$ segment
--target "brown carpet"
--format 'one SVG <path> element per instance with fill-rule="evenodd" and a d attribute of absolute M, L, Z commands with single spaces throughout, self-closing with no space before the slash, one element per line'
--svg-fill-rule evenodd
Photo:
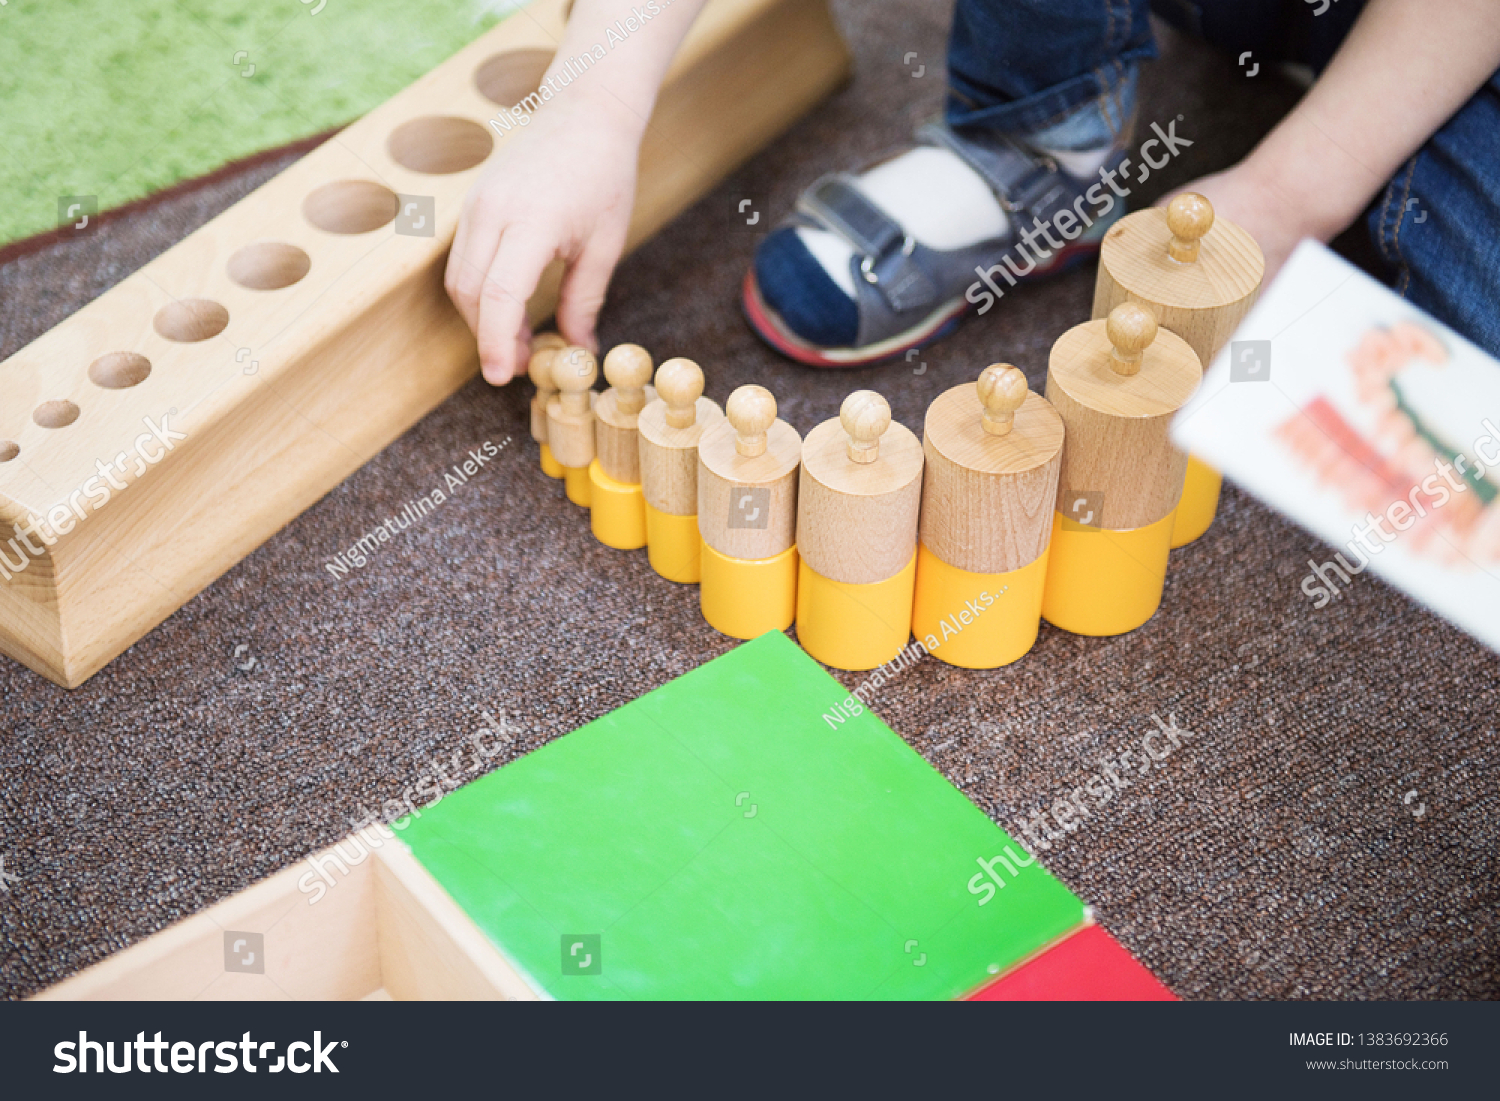
<path fill-rule="evenodd" d="M 698 616 L 695 590 L 659 580 L 640 553 L 611 552 L 591 540 L 586 519 L 538 469 L 526 425 L 526 385 L 495 391 L 475 381 L 77 692 L 68 693 L 0 658 L 0 848 L 10 889 L 0 897 L 0 991 L 13 998 L 34 992 L 346 835 L 362 806 L 374 808 L 463 744 L 488 710 L 525 729 L 515 753 L 556 738 L 729 648 Z M 1297 590 L 1309 556 L 1328 553 L 1312 538 L 1231 488 L 1209 536 L 1174 556 L 1163 609 L 1143 630 L 1117 640 L 1080 639 L 1044 626 L 1035 652 L 1008 670 L 973 674 L 924 659 L 877 693 L 875 710 L 1006 829 L 1079 786 L 1104 757 L 1137 747 L 1155 712 L 1197 735 L 1041 857 L 1096 910 L 1102 923 L 1184 998 L 1430 998 L 1500 996 L 1500 932 L 1497 927 L 1500 659 L 1367 574 L 1320 612 Z M 701 361 L 714 399 L 751 380 L 773 388 L 790 423 L 806 433 L 856 387 L 877 387 L 914 429 L 933 396 L 999 358 L 1021 364 L 1039 387 L 1051 341 L 1090 310 L 1091 270 L 1007 295 L 1004 305 L 905 366 L 823 373 L 779 362 L 748 333 L 734 302 L 756 238 L 737 211 L 743 197 L 774 220 L 814 176 L 880 152 L 940 104 L 946 2 L 840 0 L 839 14 L 857 55 L 857 81 L 623 265 L 604 319 L 603 337 Z M 0 353 L 8 355 L 260 182 L 273 164 L 114 221 L 92 239 L 46 249 L 0 268 Z M 1243 78 L 1232 60 L 1172 38 L 1147 76 L 1141 122 L 1172 120 L 1196 144 L 1139 199 L 1236 159 L 1296 96 L 1287 86 Z M 334 581 L 322 564 L 432 485 L 469 447 L 512 441 L 476 479 L 347 580 Z"/>

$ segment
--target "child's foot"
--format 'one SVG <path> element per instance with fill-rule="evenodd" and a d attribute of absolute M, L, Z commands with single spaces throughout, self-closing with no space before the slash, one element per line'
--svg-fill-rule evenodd
<path fill-rule="evenodd" d="M 743 305 L 752 326 L 770 345 L 799 362 L 822 366 L 855 366 L 893 357 L 948 334 L 971 305 L 985 313 L 1008 287 L 1067 269 L 1096 253 L 1105 232 L 1125 210 L 1099 173 L 1117 157 L 1114 147 L 1070 152 L 1039 151 L 991 131 L 954 131 L 942 124 L 926 124 L 917 133 L 919 144 L 857 176 L 840 173 L 818 179 L 800 198 L 796 213 L 763 241 L 744 284 Z"/>

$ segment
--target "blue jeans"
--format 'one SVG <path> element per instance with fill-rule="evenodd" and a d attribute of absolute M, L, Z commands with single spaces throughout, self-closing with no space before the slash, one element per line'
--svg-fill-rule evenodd
<path fill-rule="evenodd" d="M 1026 135 L 1053 149 L 1088 148 L 1123 138 L 1133 120 L 1137 66 L 1157 53 L 1148 18 L 1149 10 L 1236 56 L 1249 49 L 1261 61 L 1294 60 L 1321 72 L 1360 13 L 1364 0 L 1078 0 L 957 0 L 950 38 L 948 120 L 953 126 L 978 125 Z M 1367 218 L 1372 240 L 1391 270 L 1396 291 L 1500 358 L 1500 78 L 1498 74 L 1476 93 L 1390 180 Z"/>

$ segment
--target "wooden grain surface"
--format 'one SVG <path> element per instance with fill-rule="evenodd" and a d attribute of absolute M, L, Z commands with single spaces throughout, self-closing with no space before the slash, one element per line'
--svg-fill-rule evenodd
<path fill-rule="evenodd" d="M 1186 340 L 1206 369 L 1257 299 L 1265 268 L 1263 252 L 1250 234 L 1230 221 L 1216 217 L 1211 229 L 1198 241 L 1198 259 L 1184 263 L 1172 259 L 1167 249 L 1172 238 L 1164 208 L 1152 207 L 1124 217 L 1106 236 L 1102 246 L 1092 316 L 1098 320 L 1122 302 L 1133 301 L 1150 308 L 1161 325 Z"/>
<path fill-rule="evenodd" d="M 1113 348 L 1106 334 L 1106 321 L 1097 319 L 1072 328 L 1057 340 L 1051 352 L 1046 394 L 1065 424 L 1066 437 L 1058 488 L 1058 509 L 1063 510 L 1081 494 L 1102 494 L 1100 527 L 1126 531 L 1158 521 L 1174 509 L 1182 491 L 1188 456 L 1170 443 L 1170 419 L 1195 391 L 1203 374 L 1198 357 L 1182 338 L 1162 328 L 1143 353 L 1139 373 L 1122 377 L 1109 366 Z"/>
<path fill-rule="evenodd" d="M 676 429 L 666 423 L 667 404 L 659 398 L 646 405 L 637 422 L 641 481 L 646 502 L 661 512 L 676 516 L 695 515 L 698 508 L 698 445 L 705 431 L 724 418 L 719 404 L 701 396 L 696 402 L 696 419 L 692 425 Z"/>
<path fill-rule="evenodd" d="M 849 436 L 839 418 L 831 418 L 811 430 L 802 446 L 802 472 L 798 496 L 797 541 L 799 555 L 816 573 L 835 581 L 860 585 L 886 580 L 906 566 L 915 552 L 922 486 L 923 453 L 920 441 L 907 427 L 893 421 L 880 438 L 878 458 L 872 462 L 853 462 L 848 455 Z"/>
<path fill-rule="evenodd" d="M 1038 394 L 1028 393 L 1007 435 L 993 435 L 983 430 L 983 409 L 974 384 L 963 384 L 947 390 L 932 403 L 925 418 L 923 442 L 925 457 L 920 533 L 923 544 L 945 563 L 974 573 L 1000 573 L 1017 569 L 1035 560 L 1049 544 L 1065 437 L 1062 419 L 1048 401 Z"/>
<path fill-rule="evenodd" d="M 776 556 L 794 545 L 797 513 L 797 474 L 801 459 L 802 437 L 780 418 L 770 425 L 765 453 L 749 458 L 736 451 L 734 429 L 726 416 L 705 430 L 699 445 L 698 504 L 699 531 L 708 545 L 723 555 L 737 559 L 760 560 Z M 737 499 L 747 490 L 765 491 L 756 495 L 756 507 L 766 508 L 765 527 L 731 526 L 731 517 L 745 514 Z"/>

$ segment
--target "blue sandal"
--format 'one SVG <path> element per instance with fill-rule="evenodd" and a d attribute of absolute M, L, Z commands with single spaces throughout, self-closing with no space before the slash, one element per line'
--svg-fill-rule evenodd
<path fill-rule="evenodd" d="M 861 191 L 851 173 L 835 173 L 820 178 L 800 196 L 795 212 L 764 239 L 743 285 L 743 308 L 752 327 L 767 343 L 794 360 L 814 366 L 860 366 L 891 359 L 949 334 L 971 307 L 985 313 L 1008 287 L 1063 272 L 1096 255 L 1106 230 L 1124 213 L 1123 201 L 1097 178 L 1074 178 L 1050 159 L 993 130 L 955 130 L 937 121 L 923 125 L 916 133 L 918 143 L 949 148 L 986 182 L 1009 217 L 1006 233 L 956 250 L 935 250 L 923 245 Z M 857 297 L 851 300 L 811 255 L 796 232 L 798 227 L 813 227 L 836 234 L 855 250 L 850 264 Z"/>

